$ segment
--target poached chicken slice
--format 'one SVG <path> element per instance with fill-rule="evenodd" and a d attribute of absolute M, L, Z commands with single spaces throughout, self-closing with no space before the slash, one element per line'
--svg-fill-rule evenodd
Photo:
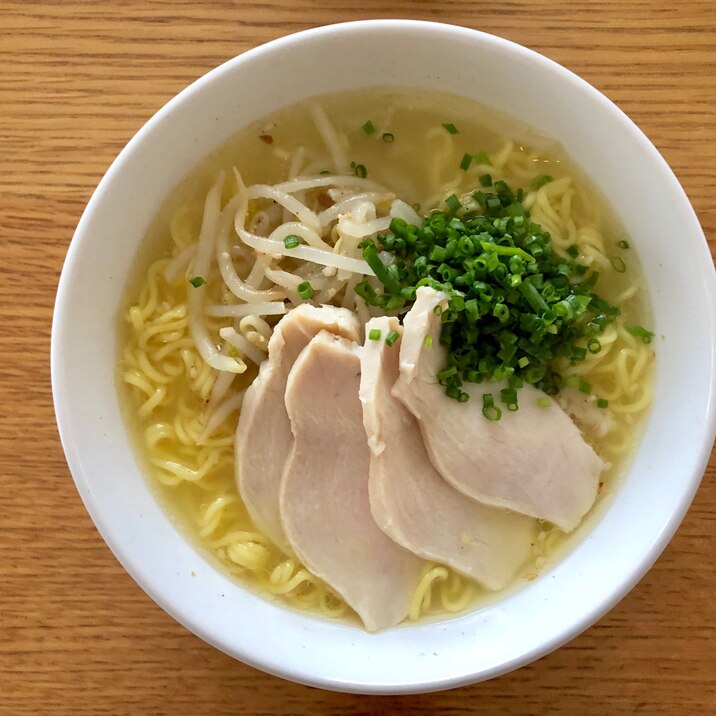
<path fill-rule="evenodd" d="M 405 618 L 420 575 L 423 561 L 393 541 L 378 528 L 371 514 L 368 493 L 370 453 L 362 420 L 362 410 L 359 398 L 360 364 L 359 346 L 333 334 L 321 331 L 303 350 L 291 370 L 286 388 L 285 401 L 294 436 L 293 446 L 282 477 L 280 504 L 285 533 L 294 552 L 311 572 L 325 581 L 357 612 L 368 630 L 373 631 L 395 625 Z"/>
<path fill-rule="evenodd" d="M 420 287 L 417 292 L 416 302 L 405 317 L 403 337 L 400 352 L 400 371 L 393 392 L 418 420 L 431 461 L 443 477 L 461 492 L 483 503 L 508 509 L 552 522 L 565 531 L 571 531 L 591 507 L 597 495 L 599 475 L 605 465 L 587 443 L 574 423 L 555 401 L 550 400 L 548 408 L 540 406 L 537 401 L 547 396 L 527 383 L 518 393 L 519 409 L 514 412 L 503 411 L 502 420 L 492 422 L 482 415 L 482 394 L 491 393 L 499 405 L 500 383 L 465 384 L 462 389 L 471 396 L 467 403 L 460 403 L 447 397 L 435 374 L 446 366 L 446 348 L 440 344 L 441 318 L 435 312 L 436 306 L 446 307 L 448 296 L 428 287 Z M 430 349 L 424 345 L 428 335 L 432 343 Z"/>
<path fill-rule="evenodd" d="M 346 309 L 329 306 L 316 307 L 309 304 L 303 304 L 290 311 L 276 326 L 268 344 L 268 357 L 261 365 L 258 375 L 246 392 L 240 414 L 235 441 L 235 460 L 237 483 L 241 496 L 254 523 L 284 552 L 291 554 L 282 526 L 279 508 L 279 490 L 281 477 L 293 438 L 284 399 L 289 372 L 299 354 L 314 336 L 324 329 L 352 340 L 359 340 L 360 325 L 354 314 Z"/>
<path fill-rule="evenodd" d="M 390 392 L 399 374 L 399 345 L 388 346 L 383 338 L 392 330 L 401 331 L 397 318 L 378 317 L 366 324 L 366 337 L 372 330 L 380 331 L 381 340 L 366 339 L 361 358 L 360 398 L 363 406 L 363 419 L 371 451 L 369 489 L 371 511 L 378 526 L 396 542 L 420 557 L 441 562 L 474 579 L 490 589 L 499 589 L 507 585 L 530 555 L 536 528 L 536 520 L 499 508 L 486 506 L 462 494 L 441 477 L 429 459 L 416 418 Z"/>

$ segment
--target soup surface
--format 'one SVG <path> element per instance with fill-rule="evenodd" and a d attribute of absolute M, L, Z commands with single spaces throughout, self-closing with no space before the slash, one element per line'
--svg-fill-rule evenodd
<path fill-rule="evenodd" d="M 509 589 L 536 578 L 590 528 L 616 488 L 638 438 L 641 421 L 650 403 L 652 361 L 647 298 L 633 249 L 603 201 L 552 140 L 466 99 L 429 93 L 378 89 L 330 95 L 290 108 L 246 128 L 225 143 L 174 190 L 149 231 L 128 288 L 120 330 L 119 378 L 129 423 L 150 481 L 170 515 L 205 556 L 258 592 L 329 617 L 353 620 L 356 616 L 339 594 L 256 528 L 242 500 L 235 477 L 234 439 L 244 393 L 255 379 L 274 327 L 287 311 L 304 302 L 348 307 L 363 323 L 372 315 L 390 314 L 402 317 L 411 305 L 374 307 L 355 293 L 363 276 L 349 269 L 324 266 L 242 244 L 233 226 L 242 188 L 264 185 L 273 187 L 296 177 L 307 177 L 308 189 L 294 193 L 317 213 L 338 206 L 332 224 L 322 237 L 333 252 L 361 261 L 363 247 L 359 236 L 352 246 L 339 231 L 339 217 L 357 209 L 356 194 L 366 194 L 359 220 L 374 238 L 388 231 L 390 205 L 408 222 L 420 222 L 434 210 L 451 212 L 451 201 L 462 201 L 461 210 L 478 211 L 474 192 L 489 193 L 499 180 L 508 185 L 533 222 L 549 234 L 553 254 L 582 266 L 583 279 L 599 273 L 594 290 L 620 313 L 602 325 L 597 338 L 585 339 L 580 361 L 557 356 L 551 363 L 563 384 L 558 400 L 604 463 L 596 503 L 579 527 L 568 535 L 551 523 L 535 520 L 531 556 L 520 568 Z M 409 605 L 408 619 L 459 612 L 496 597 L 473 580 L 440 563 L 426 560 Z M 301 218 L 260 190 L 245 205 L 243 224 L 253 237 L 266 238 L 276 228 Z M 221 241 L 228 245 L 232 270 L 251 296 L 246 311 L 221 266 Z M 212 194 L 216 204 L 216 227 L 206 227 Z M 211 230 L 220 235 L 205 252 L 200 238 Z M 309 240 L 283 231 L 284 246 Z"/>

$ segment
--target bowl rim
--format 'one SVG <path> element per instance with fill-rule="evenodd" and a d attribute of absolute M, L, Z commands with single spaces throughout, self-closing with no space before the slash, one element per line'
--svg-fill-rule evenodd
<path fill-rule="evenodd" d="M 373 684 L 323 678 L 318 674 L 259 659 L 254 655 L 208 633 L 194 614 L 183 611 L 149 578 L 132 553 L 112 532 L 104 520 L 101 509 L 78 462 L 78 443 L 63 395 L 61 333 L 67 320 L 68 273 L 83 242 L 87 240 L 86 228 L 92 215 L 105 193 L 109 192 L 114 178 L 125 158 L 169 114 L 196 91 L 222 74 L 263 54 L 328 34 L 349 33 L 355 30 L 418 28 L 428 31 L 450 32 L 505 48 L 562 76 L 577 85 L 629 125 L 635 138 L 661 166 L 663 172 L 690 211 L 698 227 L 698 220 L 685 193 L 668 164 L 647 137 L 621 109 L 584 79 L 544 55 L 509 40 L 481 31 L 445 23 L 398 19 L 383 20 L 362 20 L 333 24 L 295 32 L 250 49 L 228 60 L 197 79 L 167 102 L 135 134 L 116 157 L 93 193 L 82 215 L 69 247 L 58 284 L 51 332 L 51 373 L 53 400 L 60 438 L 70 470 L 82 500 L 96 527 L 119 562 L 146 593 L 176 620 L 198 636 L 223 652 L 263 671 L 307 685 L 333 690 L 356 693 L 387 694 L 421 693 L 452 688 L 499 676 L 545 655 L 572 639 L 599 619 L 627 594 L 651 567 L 669 542 L 687 512 L 702 478 L 711 450 L 708 440 L 704 440 L 693 471 L 685 481 L 679 500 L 650 550 L 633 569 L 628 578 L 613 585 L 609 598 L 585 611 L 581 618 L 567 628 L 556 630 L 552 637 L 511 659 L 479 674 L 465 672 L 448 680 Z M 716 332 L 712 331 L 710 345 L 712 371 L 705 428 L 705 435 L 716 433 L 716 389 L 714 379 L 716 364 Z M 708 246 L 701 230 L 703 241 L 700 280 L 710 301 L 710 311 L 716 304 L 716 286 Z"/>

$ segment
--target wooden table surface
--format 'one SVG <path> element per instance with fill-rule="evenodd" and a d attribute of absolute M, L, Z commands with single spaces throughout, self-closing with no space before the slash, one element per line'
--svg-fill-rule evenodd
<path fill-rule="evenodd" d="M 685 187 L 714 249 L 716 231 L 716 1 L 606 0 L 505 0 L 493 3 L 470 0 L 364 0 L 358 10 L 339 0 L 290 0 L 238 2 L 11 2 L 0 0 L 0 497 L 0 713 L 149 714 L 247 714 L 470 713 L 716 713 L 716 460 L 714 456 L 689 514 L 656 566 L 618 607 L 569 645 L 517 672 L 486 683 L 439 694 L 389 698 L 334 694 L 288 683 L 253 670 L 212 649 L 172 620 L 141 591 L 110 554 L 85 512 L 65 464 L 53 417 L 48 364 L 51 315 L 57 280 L 73 230 L 97 182 L 122 146 L 159 107 L 196 77 L 245 49 L 291 32 L 332 22 L 373 17 L 408 17 L 452 22 L 489 31 L 536 49 L 580 74 L 623 108 L 657 145 Z"/>

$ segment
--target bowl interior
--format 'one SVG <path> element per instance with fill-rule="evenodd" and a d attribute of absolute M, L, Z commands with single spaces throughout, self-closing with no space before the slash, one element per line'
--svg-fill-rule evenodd
<path fill-rule="evenodd" d="M 262 669 L 301 682 L 342 690 L 392 693 L 446 688 L 494 676 L 543 654 L 571 638 L 610 608 L 652 564 L 683 517 L 700 479 L 713 438 L 714 280 L 710 258 L 699 224 L 677 180 L 649 141 L 613 104 L 575 75 L 537 54 L 499 38 L 451 26 L 405 21 L 369 21 L 322 28 L 291 36 L 246 53 L 205 76 L 159 111 L 120 154 L 94 194 L 74 237 L 60 282 L 52 340 L 53 391 L 62 440 L 78 489 L 102 535 L 127 570 L 156 601 L 189 629 L 224 651 Z M 118 400 L 115 373 L 117 312 L 134 258 L 146 229 L 169 192 L 205 155 L 247 123 L 315 94 L 376 85 L 419 87 L 464 95 L 523 121 L 559 141 L 601 191 L 621 221 L 641 259 L 655 319 L 657 363 L 654 406 L 628 477 L 608 510 L 586 539 L 543 578 L 475 613 L 458 618 L 372 634 L 297 613 L 253 595 L 215 570 L 177 532 L 146 484 L 126 432 Z M 689 371 L 684 371 L 684 352 L 689 354 Z"/>

